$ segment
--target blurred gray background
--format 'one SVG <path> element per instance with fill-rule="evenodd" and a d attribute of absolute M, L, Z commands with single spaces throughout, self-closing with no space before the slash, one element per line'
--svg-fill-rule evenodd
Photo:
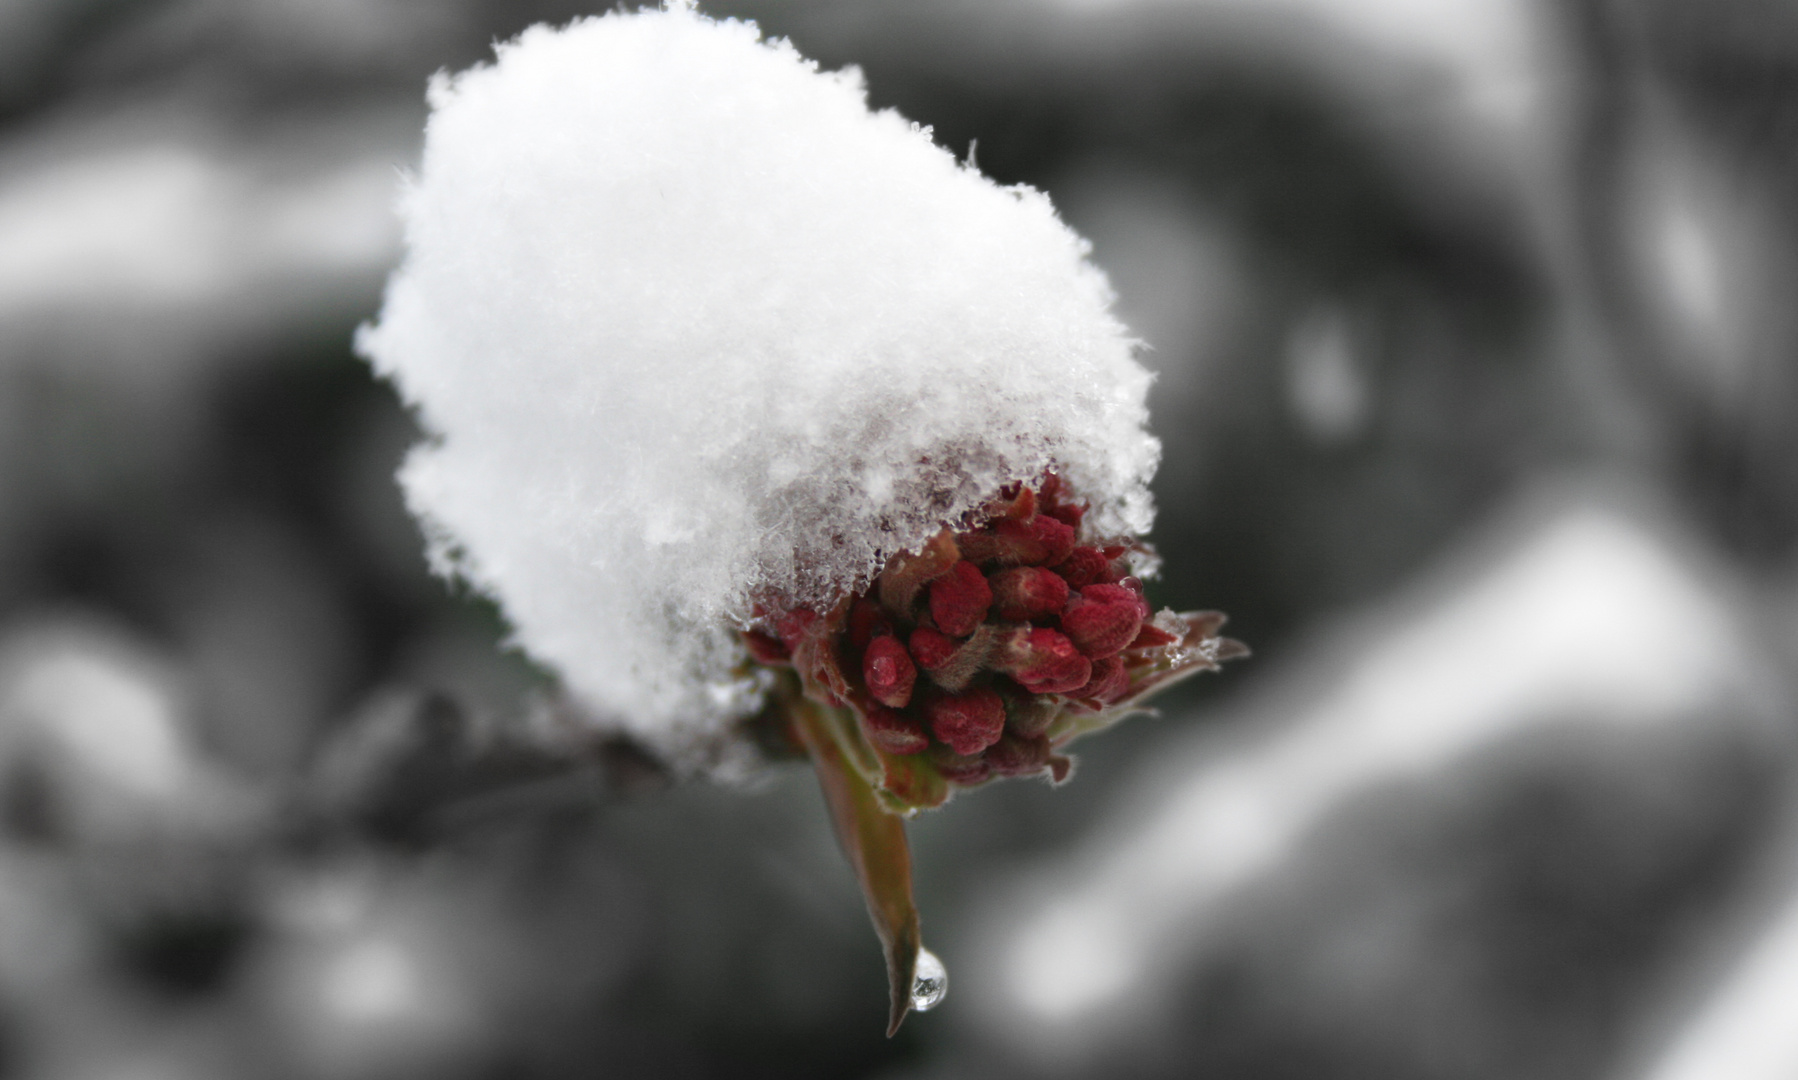
<path fill-rule="evenodd" d="M 778 770 L 750 792 L 674 784 L 625 743 L 560 751 L 525 733 L 555 726 L 555 688 L 513 653 L 490 606 L 429 577 L 391 476 L 416 428 L 348 348 L 398 254 L 393 188 L 417 153 L 427 75 L 472 64 L 526 25 L 606 9 L 553 0 L 0 0 L 0 1078 L 46 1080 L 869 1076 L 1751 1080 L 1798 1076 L 1798 830 L 1792 672 L 1798 627 L 1798 3 L 1763 0 L 711 0 L 704 11 L 754 18 L 827 66 L 860 65 L 876 105 L 895 107 L 997 179 L 1043 187 L 1093 245 L 1158 376 L 1151 404 L 1161 438 L 1158 605 L 1223 608 L 1257 655 L 1088 745 L 1071 785 L 1006 784 L 964 797 L 913 825 L 927 940 L 951 970 L 947 1004 L 884 1040 L 882 961 L 805 769 Z"/>

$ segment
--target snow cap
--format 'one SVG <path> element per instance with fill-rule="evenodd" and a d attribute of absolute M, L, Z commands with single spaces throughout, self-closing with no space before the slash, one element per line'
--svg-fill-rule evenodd
<path fill-rule="evenodd" d="M 893 111 L 870 112 L 859 71 L 822 72 L 784 40 L 763 41 L 753 23 L 712 20 L 684 6 L 534 27 L 498 49 L 496 62 L 432 80 L 423 161 L 399 201 L 409 250 L 359 348 L 413 406 L 429 436 L 400 472 L 410 508 L 425 524 L 435 565 L 498 599 L 524 650 L 559 673 L 569 690 L 682 764 L 696 765 L 717 735 L 760 703 L 736 632 L 764 596 L 818 606 L 867 583 L 888 558 L 975 512 L 1005 484 L 1055 472 L 1090 506 L 1095 535 L 1141 535 L 1153 518 L 1147 486 L 1160 449 L 1145 429 L 1148 376 L 1110 307 L 1110 287 L 1040 191 L 995 185 Z"/>

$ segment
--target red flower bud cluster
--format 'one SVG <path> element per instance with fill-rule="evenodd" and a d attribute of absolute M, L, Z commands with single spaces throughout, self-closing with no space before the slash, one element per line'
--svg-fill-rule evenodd
<path fill-rule="evenodd" d="M 939 534 L 920 552 L 894 558 L 870 589 L 825 616 L 800 608 L 762 619 L 767 629 L 744 634 L 753 658 L 764 664 L 797 665 L 834 705 L 854 707 L 867 741 L 888 755 L 923 755 L 949 781 L 968 786 L 995 777 L 1048 773 L 1060 780 L 1070 765 L 1051 743 L 1055 721 L 1067 711 L 1100 712 L 1128 699 L 1137 683 L 1170 668 L 1170 648 L 1189 644 L 1188 635 L 1152 623 L 1150 609 L 1124 560 L 1132 545 L 1083 543 L 1078 535 L 1085 507 L 1066 499 L 1056 476 L 1034 489 L 1020 485 L 1006 491 L 977 528 Z M 1198 637 L 1215 643 L 1216 619 L 1191 625 Z"/>

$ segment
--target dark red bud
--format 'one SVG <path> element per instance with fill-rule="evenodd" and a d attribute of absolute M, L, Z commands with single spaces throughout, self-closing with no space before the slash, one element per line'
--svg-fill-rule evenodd
<path fill-rule="evenodd" d="M 1066 579 L 1070 586 L 1076 589 L 1093 584 L 1112 582 L 1116 580 L 1112 563 L 1098 548 L 1087 546 L 1077 546 L 1069 556 L 1054 568 L 1057 573 Z"/>
<path fill-rule="evenodd" d="M 1102 583 L 1084 587 L 1079 592 L 1086 601 L 1106 603 L 1119 603 L 1132 605 L 1146 618 L 1148 614 L 1147 604 L 1140 591 L 1140 583 L 1127 577 L 1120 584 Z"/>
<path fill-rule="evenodd" d="M 1135 639 L 1147 614 L 1147 606 L 1137 594 L 1122 586 L 1098 584 L 1084 587 L 1070 601 L 1061 618 L 1061 628 L 1083 654 L 1095 659 L 1113 655 L 1121 651 Z"/>
<path fill-rule="evenodd" d="M 866 713 L 863 719 L 864 730 L 876 747 L 890 754 L 901 755 L 920 753 L 929 748 L 930 740 L 919 721 L 891 709 L 875 706 Z"/>
<path fill-rule="evenodd" d="M 1068 636 L 1055 630 L 1021 628 L 1002 637 L 993 659 L 993 667 L 1005 672 L 1026 689 L 1034 693 L 1065 693 L 1085 685 L 1091 677 L 1091 662 Z"/>
<path fill-rule="evenodd" d="M 997 776 L 1028 776 L 1037 774 L 1047 766 L 1052 750 L 1046 737 L 1023 738 L 1008 733 L 985 752 L 984 757 Z"/>
<path fill-rule="evenodd" d="M 898 639 L 889 635 L 874 637 L 869 643 L 863 660 L 863 673 L 870 695 L 882 704 L 896 709 L 905 707 L 910 701 L 917 671 L 912 659 Z"/>
<path fill-rule="evenodd" d="M 993 598 L 991 587 L 975 565 L 966 561 L 957 563 L 929 585 L 929 605 L 932 618 L 939 630 L 952 636 L 961 637 L 971 634 L 984 619 Z"/>
<path fill-rule="evenodd" d="M 757 630 L 747 630 L 742 632 L 742 638 L 752 658 L 757 662 L 765 665 L 776 666 L 789 664 L 791 660 L 790 652 L 777 638 Z"/>
<path fill-rule="evenodd" d="M 909 638 L 910 652 L 918 665 L 929 671 L 940 669 L 952 662 L 959 646 L 958 642 L 937 630 L 927 627 L 918 627 Z"/>
<path fill-rule="evenodd" d="M 878 634 L 891 632 L 884 612 L 879 606 L 864 596 L 856 599 L 850 609 L 845 630 L 850 647 L 850 656 L 860 654 Z"/>
<path fill-rule="evenodd" d="M 999 740 L 1004 730 L 1005 714 L 1002 700 L 995 690 L 985 687 L 976 687 L 958 694 L 931 697 L 923 707 L 930 729 L 936 737 L 957 753 L 965 755 L 977 754 Z"/>
<path fill-rule="evenodd" d="M 1129 690 L 1130 682 L 1128 670 L 1122 658 L 1118 656 L 1108 656 L 1092 662 L 1092 676 L 1088 683 L 1069 696 L 1084 700 L 1091 700 L 1107 705 L 1114 703 Z"/>
<path fill-rule="evenodd" d="M 1004 694 L 1007 713 L 1007 731 L 1022 737 L 1029 738 L 1045 733 L 1063 711 L 1063 704 L 1050 697 L 1028 692 Z"/>
<path fill-rule="evenodd" d="M 1052 565 L 1063 561 L 1072 551 L 1076 539 L 1074 529 L 1065 523 L 1049 516 L 1039 515 L 1027 524 L 1031 540 L 1040 547 L 1041 553 L 1039 557 L 1030 561 L 1039 565 Z"/>
<path fill-rule="evenodd" d="M 990 580 L 994 597 L 994 608 L 1001 619 L 1020 622 L 1047 617 L 1059 613 L 1065 606 L 1069 597 L 1069 586 L 1066 580 L 1053 571 L 1039 567 L 1016 567 L 997 572 Z"/>

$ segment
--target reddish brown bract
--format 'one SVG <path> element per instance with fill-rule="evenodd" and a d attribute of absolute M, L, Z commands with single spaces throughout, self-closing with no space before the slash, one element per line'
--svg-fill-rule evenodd
<path fill-rule="evenodd" d="M 915 719 L 895 710 L 875 705 L 864 713 L 863 726 L 871 741 L 884 752 L 899 755 L 919 753 L 929 748 L 931 741 L 920 723 Z"/>
<path fill-rule="evenodd" d="M 757 630 L 746 630 L 741 636 L 751 656 L 756 662 L 769 666 L 786 665 L 790 660 L 790 653 L 786 646 L 775 637 Z"/>

